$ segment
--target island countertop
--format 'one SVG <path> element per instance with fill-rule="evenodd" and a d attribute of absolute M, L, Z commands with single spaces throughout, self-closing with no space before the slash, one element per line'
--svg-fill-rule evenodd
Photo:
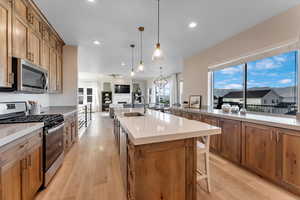
<path fill-rule="evenodd" d="M 135 145 L 140 145 L 152 143 L 156 143 L 170 141 L 179 140 L 204 136 L 211 135 L 221 134 L 221 129 L 217 127 L 197 121 L 187 119 L 175 116 L 170 114 L 152 110 L 147 110 L 147 112 L 144 116 L 132 117 L 124 117 L 124 112 L 138 112 L 143 114 L 143 109 L 118 109 L 115 114 L 118 119 L 120 123 L 122 128 L 124 128 L 128 135 L 130 141 Z"/>

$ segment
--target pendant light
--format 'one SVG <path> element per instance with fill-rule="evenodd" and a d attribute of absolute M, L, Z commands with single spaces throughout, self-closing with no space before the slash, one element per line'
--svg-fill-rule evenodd
<path fill-rule="evenodd" d="M 156 84 L 154 85 L 160 89 L 164 88 L 168 83 L 168 80 L 164 77 L 163 76 L 162 71 L 162 67 L 160 67 L 160 73 L 159 77 L 155 79 L 153 83 Z"/>
<path fill-rule="evenodd" d="M 130 74 L 132 78 L 135 74 L 134 69 L 134 50 L 135 46 L 136 45 L 132 44 L 130 46 L 132 50 L 131 55 L 132 53 L 131 57 L 132 56 L 131 60 L 132 58 L 131 62 L 132 60 L 131 67 L 131 73 Z"/>
<path fill-rule="evenodd" d="M 152 60 L 155 61 L 159 61 L 163 59 L 163 53 L 161 49 L 160 40 L 160 0 L 157 0 L 158 4 L 158 8 L 157 12 L 158 16 L 157 17 L 157 26 L 158 24 L 157 31 L 158 31 L 157 34 L 157 40 L 158 38 L 157 42 L 156 47 L 152 56 Z"/>
<path fill-rule="evenodd" d="M 144 27 L 139 27 L 138 29 L 140 33 L 140 60 L 138 68 L 139 71 L 144 71 L 144 67 L 143 56 L 143 40 L 142 36 L 144 29 Z"/>

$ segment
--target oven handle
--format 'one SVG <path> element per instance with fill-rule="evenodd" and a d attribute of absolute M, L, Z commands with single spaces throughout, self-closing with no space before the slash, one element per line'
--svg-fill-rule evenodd
<path fill-rule="evenodd" d="M 48 130 L 46 134 L 47 135 L 51 134 L 51 133 L 56 131 L 64 127 L 64 123 L 62 123 L 62 124 L 54 128 Z"/>

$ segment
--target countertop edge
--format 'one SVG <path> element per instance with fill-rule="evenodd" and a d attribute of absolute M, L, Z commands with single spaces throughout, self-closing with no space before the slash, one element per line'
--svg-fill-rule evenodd
<path fill-rule="evenodd" d="M 146 137 L 137 139 L 133 138 L 132 134 L 126 129 L 128 137 L 133 144 L 137 146 L 138 145 L 143 145 L 156 143 L 167 142 L 175 141 L 180 140 L 195 138 L 204 136 L 204 133 L 201 132 L 205 132 L 205 136 L 209 134 L 210 136 L 215 135 L 221 134 L 221 130 L 220 128 L 216 128 L 216 129 L 207 130 L 190 132 L 186 133 L 186 132 L 175 134 L 177 135 L 168 135 L 158 136 Z"/>
<path fill-rule="evenodd" d="M 1 139 L 0 140 L 0 148 L 12 142 L 21 138 L 34 132 L 35 131 L 36 131 L 43 128 L 44 127 L 44 123 L 34 123 L 34 125 L 33 126 L 20 131 L 18 131 L 15 133 L 5 137 Z"/>
<path fill-rule="evenodd" d="M 199 110 L 189 110 L 189 108 L 179 108 L 173 107 L 170 109 L 175 109 L 184 111 L 185 112 L 199 114 L 205 114 L 209 116 L 218 117 L 231 120 L 237 120 L 237 121 L 253 123 L 280 128 L 284 128 L 293 130 L 300 131 L 300 123 L 299 121 L 299 125 L 295 125 L 282 122 L 276 122 L 267 120 L 255 119 L 247 118 L 247 115 L 234 114 L 230 113 L 216 113 L 207 111 Z M 272 117 L 280 119 L 289 119 L 297 121 L 293 118 L 286 118 L 278 116 L 270 116 Z M 260 117 L 262 117 L 265 115 L 253 114 L 251 115 L 256 115 Z"/>

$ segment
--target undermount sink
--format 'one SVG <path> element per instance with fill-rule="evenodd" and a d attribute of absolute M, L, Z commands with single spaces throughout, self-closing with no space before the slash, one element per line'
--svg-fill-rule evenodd
<path fill-rule="evenodd" d="M 135 117 L 144 116 L 144 114 L 137 112 L 127 112 L 129 113 L 124 113 L 124 116 L 127 117 Z"/>

